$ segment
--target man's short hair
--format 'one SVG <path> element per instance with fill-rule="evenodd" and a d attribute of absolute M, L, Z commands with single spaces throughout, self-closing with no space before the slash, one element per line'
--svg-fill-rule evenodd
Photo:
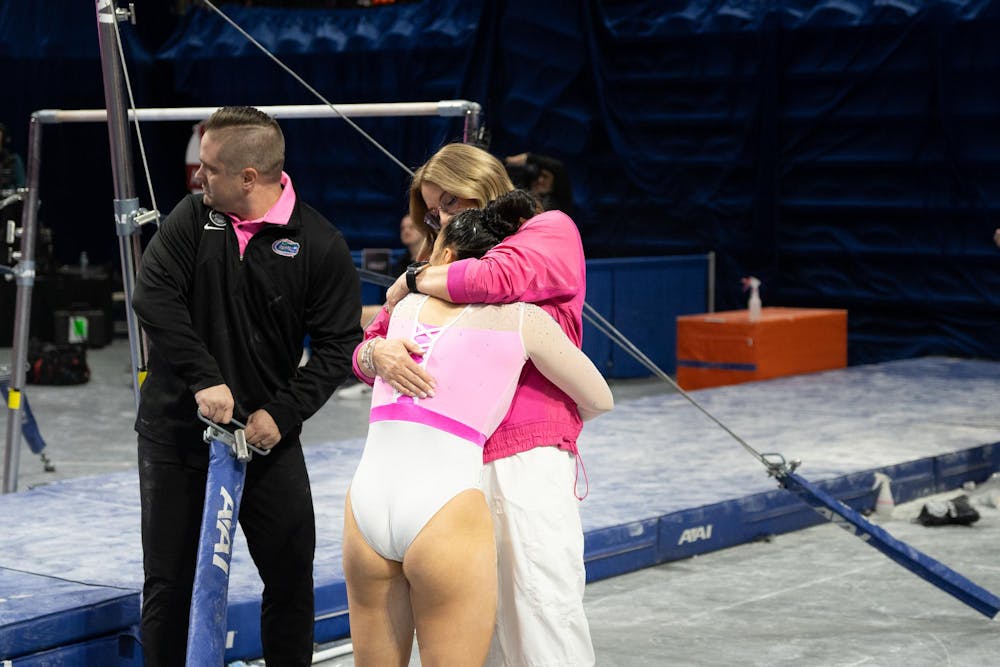
<path fill-rule="evenodd" d="M 253 107 L 245 106 L 229 106 L 218 109 L 204 122 L 204 130 L 213 132 L 220 140 L 222 145 L 220 158 L 228 171 L 237 172 L 247 167 L 253 167 L 265 180 L 277 182 L 280 178 L 284 163 L 285 141 L 280 127 L 274 118 Z"/>

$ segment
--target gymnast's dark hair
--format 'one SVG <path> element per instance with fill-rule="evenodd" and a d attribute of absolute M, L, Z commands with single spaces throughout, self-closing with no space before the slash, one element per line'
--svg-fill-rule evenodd
<path fill-rule="evenodd" d="M 450 247 L 455 251 L 457 260 L 472 258 L 479 258 L 502 240 L 518 231 L 523 220 L 533 217 L 539 212 L 536 199 L 530 194 L 522 190 L 513 190 L 500 196 L 481 209 L 475 208 L 463 211 L 453 218 L 442 231 L 442 242 L 445 247 Z"/>

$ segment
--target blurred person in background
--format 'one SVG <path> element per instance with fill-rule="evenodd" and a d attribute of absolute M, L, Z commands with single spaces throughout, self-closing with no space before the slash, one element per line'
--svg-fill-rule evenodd
<path fill-rule="evenodd" d="M 398 276 L 404 273 L 409 265 L 416 261 L 429 259 L 427 256 L 421 257 L 420 252 L 424 244 L 424 237 L 413 222 L 409 212 L 402 217 L 400 224 L 400 241 L 407 250 L 406 254 L 402 256 L 394 268 L 393 275 Z"/>
<path fill-rule="evenodd" d="M 26 178 L 24 164 L 20 155 L 11 149 L 12 139 L 5 124 L 0 123 L 0 192 L 7 193 L 26 186 Z"/>
<path fill-rule="evenodd" d="M 536 197 L 544 211 L 558 210 L 573 216 L 574 209 L 571 184 L 563 162 L 555 158 L 535 153 L 526 152 L 504 158 L 504 162 L 508 173 L 515 187 L 527 190 Z"/>

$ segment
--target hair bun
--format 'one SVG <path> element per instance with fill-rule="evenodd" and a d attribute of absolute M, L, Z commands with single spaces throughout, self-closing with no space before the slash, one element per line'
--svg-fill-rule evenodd
<path fill-rule="evenodd" d="M 478 258 L 502 240 L 518 231 L 522 220 L 532 217 L 538 212 L 536 200 L 525 191 L 515 190 L 502 195 L 482 209 L 468 209 L 458 213 L 442 231 L 444 243 L 454 248 L 458 259 L 473 257 Z"/>
<path fill-rule="evenodd" d="M 495 232 L 500 240 L 516 232 L 519 228 L 522 220 L 533 217 L 537 212 L 537 203 L 533 196 L 524 190 L 514 190 L 502 195 L 487 205 L 484 209 L 484 220 Z"/>

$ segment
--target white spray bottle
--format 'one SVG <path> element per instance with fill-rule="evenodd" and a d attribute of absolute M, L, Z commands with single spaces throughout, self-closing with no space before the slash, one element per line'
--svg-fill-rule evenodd
<path fill-rule="evenodd" d="M 885 473 L 876 472 L 874 475 L 874 484 L 872 489 L 878 489 L 878 494 L 874 510 L 876 516 L 883 520 L 888 520 L 892 518 L 893 510 L 895 506 L 891 491 L 891 480 Z"/>
<path fill-rule="evenodd" d="M 748 301 L 748 305 L 749 321 L 756 322 L 760 320 L 762 304 L 759 293 L 759 289 L 761 282 L 758 278 L 751 276 L 742 279 L 744 290 L 750 289 L 750 295 Z"/>

